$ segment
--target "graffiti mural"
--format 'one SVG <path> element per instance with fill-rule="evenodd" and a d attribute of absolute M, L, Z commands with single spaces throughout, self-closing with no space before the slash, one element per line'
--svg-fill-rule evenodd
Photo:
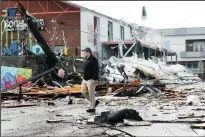
<path fill-rule="evenodd" d="M 8 31 L 15 31 L 20 30 L 18 31 L 23 31 L 28 29 L 28 27 L 24 20 L 23 19 L 19 20 L 21 19 L 15 20 L 5 19 L 3 23 L 4 23 L 4 29 L 6 29 Z M 42 30 L 44 30 L 45 26 L 45 22 L 44 19 L 37 19 L 38 23 L 37 21 L 38 25 L 37 23 L 39 29 Z"/>
<path fill-rule="evenodd" d="M 32 78 L 32 70 L 30 69 L 21 68 L 11 67 L 1 66 L 1 90 L 3 90 L 7 88 L 9 88 L 13 86 L 30 78 L 31 76 Z M 29 86 L 30 84 L 31 83 L 27 83 L 22 86 Z"/>
<path fill-rule="evenodd" d="M 3 46 L 2 47 L 2 56 L 18 56 L 19 54 L 19 44 L 17 40 L 13 40 L 10 46 L 8 47 L 5 46 L 7 45 Z"/>
<path fill-rule="evenodd" d="M 94 28 L 93 24 L 88 23 L 87 25 L 88 29 L 88 32 L 87 39 L 89 43 L 94 43 Z"/>

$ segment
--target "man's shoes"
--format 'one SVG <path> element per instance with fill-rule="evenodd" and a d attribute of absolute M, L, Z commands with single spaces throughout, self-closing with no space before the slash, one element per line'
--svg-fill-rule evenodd
<path fill-rule="evenodd" d="M 86 112 L 90 113 L 95 112 L 95 109 L 90 109 L 86 110 Z"/>
<path fill-rule="evenodd" d="M 95 111 L 95 109 L 90 109 L 86 110 L 88 113 L 96 112 Z M 96 99 L 95 106 L 96 108 L 97 106 L 100 102 L 97 100 Z"/>
<path fill-rule="evenodd" d="M 97 100 L 96 99 L 95 107 L 97 107 L 97 106 L 100 102 Z"/>

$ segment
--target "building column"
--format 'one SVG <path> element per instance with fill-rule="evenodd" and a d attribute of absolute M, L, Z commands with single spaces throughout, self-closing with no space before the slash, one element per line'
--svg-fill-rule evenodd
<path fill-rule="evenodd" d="M 175 57 L 176 55 L 176 64 L 178 64 L 178 57 L 176 53 Z"/>
<path fill-rule="evenodd" d="M 150 60 L 150 48 L 148 48 L 148 57 Z"/>
<path fill-rule="evenodd" d="M 138 53 L 137 42 L 134 47 L 134 53 L 137 54 Z"/>
<path fill-rule="evenodd" d="M 78 54 L 78 48 L 76 48 L 75 51 L 75 55 L 77 58 Z"/>
<path fill-rule="evenodd" d="M 160 51 L 160 60 L 163 61 L 163 51 Z"/>

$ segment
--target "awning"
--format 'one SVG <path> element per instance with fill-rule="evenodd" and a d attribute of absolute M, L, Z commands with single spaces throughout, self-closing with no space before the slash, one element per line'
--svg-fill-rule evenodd
<path fill-rule="evenodd" d="M 120 44 L 119 43 L 119 41 L 105 41 L 100 43 L 102 43 L 102 46 L 112 46 Z M 133 45 L 134 43 L 134 41 L 124 41 L 122 42 L 126 45 Z M 150 45 L 142 44 L 143 46 L 144 47 L 155 50 L 158 48 L 156 47 L 151 47 Z M 172 56 L 171 55 L 173 56 L 177 54 L 176 53 L 168 51 L 167 50 L 168 56 Z M 164 50 L 159 48 L 157 49 L 162 52 Z"/>

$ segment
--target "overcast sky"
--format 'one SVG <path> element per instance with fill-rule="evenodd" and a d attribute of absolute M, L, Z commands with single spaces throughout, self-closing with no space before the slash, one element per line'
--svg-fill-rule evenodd
<path fill-rule="evenodd" d="M 126 21 L 134 23 L 136 23 L 139 25 L 146 25 L 146 26 L 158 29 L 159 28 L 176 28 L 197 27 L 205 27 L 205 1 L 70 1 L 72 2 L 104 14 L 113 17 L 117 19 L 122 19 L 122 18 Z M 142 8 L 144 5 L 146 8 L 148 20 L 146 22 L 142 22 L 141 20 L 141 16 Z"/>

